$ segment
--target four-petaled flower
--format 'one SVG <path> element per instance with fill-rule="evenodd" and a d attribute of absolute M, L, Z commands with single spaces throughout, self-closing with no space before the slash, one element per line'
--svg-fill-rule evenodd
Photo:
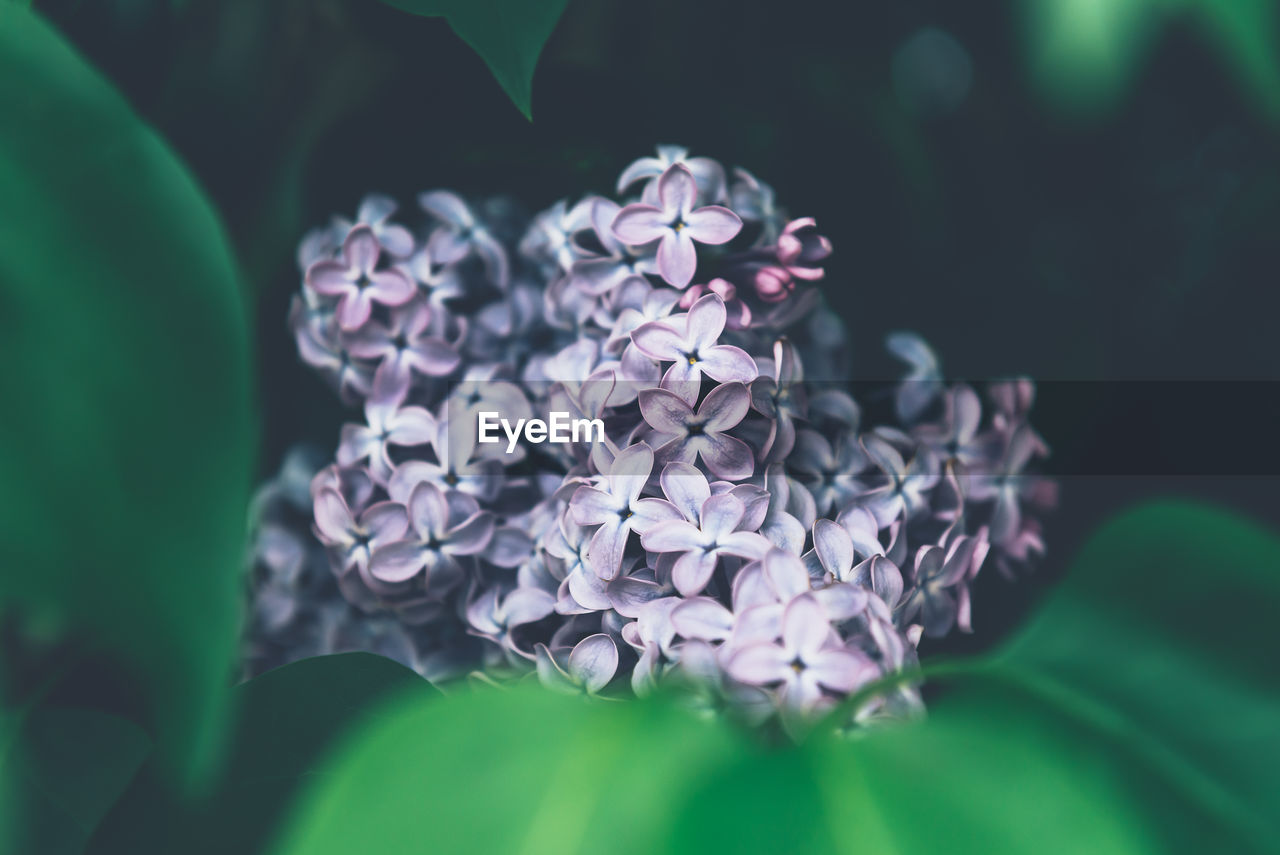
<path fill-rule="evenodd" d="M 371 228 L 362 224 L 352 229 L 344 241 L 339 259 L 326 259 L 317 261 L 310 266 L 306 275 L 307 282 L 317 293 L 338 298 L 336 317 L 343 330 L 355 330 L 369 320 L 374 303 L 390 306 L 398 306 L 410 301 L 418 288 L 405 273 L 396 268 L 376 269 L 382 250 Z"/>
<path fill-rule="evenodd" d="M 714 476 L 731 481 L 739 481 L 751 476 L 754 470 L 754 456 L 748 444 L 726 433 L 741 422 L 749 410 L 750 394 L 742 383 L 728 383 L 715 387 L 704 399 L 696 412 L 683 398 L 665 389 L 648 389 L 639 394 L 639 403 L 644 419 L 660 438 L 670 436 L 658 448 L 656 456 L 661 462 L 678 461 L 691 463 L 700 458 Z"/>
<path fill-rule="evenodd" d="M 639 443 L 623 450 L 614 458 L 610 472 L 602 477 L 598 486 L 582 486 L 575 491 L 570 503 L 570 510 L 579 525 L 599 525 L 592 537 L 588 551 L 590 562 L 596 574 L 606 580 L 616 577 L 620 569 L 628 535 L 633 529 L 641 533 L 654 523 L 674 517 L 677 512 L 665 501 L 658 499 L 641 499 L 640 495 L 651 474 L 655 454 L 647 444 Z"/>
<path fill-rule="evenodd" d="M 758 377 L 757 365 L 750 355 L 736 346 L 717 343 L 726 324 L 726 310 L 724 302 L 718 294 L 711 293 L 704 296 L 691 306 L 688 313 L 642 324 L 632 332 L 632 341 L 641 352 L 655 360 L 674 362 L 664 377 L 664 387 L 673 388 L 688 400 L 690 394 L 695 398 L 702 373 L 719 383 L 749 383 Z"/>
<path fill-rule="evenodd" d="M 810 711 L 820 706 L 824 698 L 824 690 L 846 693 L 878 676 L 878 669 L 865 655 L 844 645 L 833 631 L 827 614 L 815 594 L 803 594 L 791 600 L 783 612 L 780 643 L 760 643 L 742 647 L 731 655 L 726 664 L 726 670 L 735 679 L 748 684 L 764 686 L 778 686 L 784 708 L 793 712 Z"/>
<path fill-rule="evenodd" d="M 673 286 L 683 289 L 691 282 L 697 265 L 697 255 L 694 242 L 716 245 L 728 242 L 742 230 L 742 220 L 729 209 L 716 205 L 695 208 L 697 189 L 694 177 L 685 165 L 676 164 L 669 167 L 657 181 L 657 204 L 635 203 L 622 208 L 613 220 L 612 229 L 618 239 L 629 245 L 639 246 L 658 240 L 657 269 L 661 276 Z"/>
<path fill-rule="evenodd" d="M 494 519 L 491 512 L 480 510 L 473 498 L 460 493 L 445 493 L 434 484 L 424 482 L 415 487 L 408 501 L 409 526 L 415 537 L 386 544 L 373 551 L 369 567 L 370 575 L 381 581 L 390 583 L 405 582 L 426 569 L 428 585 L 432 584 L 432 577 L 439 573 L 452 579 L 457 569 L 455 556 L 476 555 L 488 546 L 494 530 Z"/>
<path fill-rule="evenodd" d="M 761 558 L 769 549 L 771 544 L 765 537 L 755 532 L 737 530 L 747 511 L 741 499 L 729 492 L 707 496 L 700 504 L 696 523 L 681 519 L 658 522 L 641 535 L 641 543 L 647 550 L 664 553 L 675 552 L 682 553 L 672 568 L 672 581 L 682 596 L 691 597 L 702 591 L 709 582 L 722 555 L 744 558 Z"/>

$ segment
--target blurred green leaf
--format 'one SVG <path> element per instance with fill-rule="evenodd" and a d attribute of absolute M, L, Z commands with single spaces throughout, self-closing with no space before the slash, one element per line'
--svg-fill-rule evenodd
<path fill-rule="evenodd" d="M 278 853 L 292 855 L 403 850 L 413 840 L 460 852 L 829 852 L 962 853 L 1066 851 L 1100 853 L 1267 851 L 1277 837 L 1280 704 L 1273 672 L 1274 633 L 1263 621 L 1240 619 L 1242 607 L 1262 616 L 1280 611 L 1280 545 L 1275 538 L 1222 512 L 1169 502 L 1139 509 L 1111 523 L 1090 542 L 1069 578 L 1030 626 L 1001 653 L 950 679 L 925 720 L 866 730 L 851 738 L 813 738 L 797 749 L 765 751 L 657 701 L 591 705 L 531 688 L 456 697 L 437 704 L 408 703 L 388 710 L 330 757 L 293 817 Z"/>
<path fill-rule="evenodd" d="M 393 7 L 421 16 L 446 18 L 452 28 L 486 63 L 502 88 L 526 118 L 532 119 L 532 81 L 538 58 L 569 0 L 381 0 Z"/>
<path fill-rule="evenodd" d="M 1233 69 L 1252 98 L 1271 120 L 1280 120 L 1280 20 L 1275 0 L 1023 0 L 1026 44 L 1033 80 L 1049 100 L 1070 111 L 1087 115 L 1100 114 L 1115 106 L 1127 93 L 1155 39 L 1169 20 L 1184 19 L 1196 26 L 1227 67 Z"/>
<path fill-rule="evenodd" d="M 237 650 L 243 541 L 254 445 L 246 313 L 230 249 L 214 211 L 177 158 L 113 88 L 33 12 L 0 3 L 0 293 L 0 359 L 9 366 L 0 382 L 6 412 L 0 423 L 0 605 L 29 610 L 99 652 L 111 655 L 148 691 L 155 732 L 167 767 L 195 775 L 214 761 Z"/>
<path fill-rule="evenodd" d="M 1224 832 L 1239 842 L 1233 851 L 1245 851 L 1246 842 L 1266 852 L 1280 839 L 1280 677 L 1274 660 L 1277 632 L 1266 616 L 1280 614 L 1280 539 L 1228 513 L 1186 503 L 1168 502 L 1150 504 L 1112 521 L 1087 543 L 1066 580 L 1026 629 L 993 663 L 998 672 L 1086 724 L 1100 743 L 1110 745 L 1127 770 L 1140 769 L 1169 788 L 1166 802 L 1148 806 L 1171 834 L 1165 844 L 1172 850 L 1214 849 Z"/>
<path fill-rule="evenodd" d="M 438 694 L 421 676 L 393 661 L 372 654 L 349 653 L 302 660 L 261 675 L 235 689 L 240 712 L 222 775 L 209 797 L 193 801 L 179 797 L 155 769 L 148 766 L 96 833 L 88 850 L 93 855 L 141 853 L 176 853 L 220 855 L 258 853 L 269 840 L 300 783 L 315 774 L 321 753 L 365 715 L 393 696 L 406 695 L 427 704 Z"/>
<path fill-rule="evenodd" d="M 5 805 L 11 816 L 22 818 L 2 839 L 10 846 L 7 851 L 45 855 L 74 855 L 81 852 L 94 828 L 129 784 L 146 757 L 151 745 L 145 733 L 135 724 L 117 716 L 97 711 L 67 708 L 40 708 L 23 717 L 14 742 L 3 761 L 13 788 Z"/>
<path fill-rule="evenodd" d="M 650 853 L 668 851 L 667 820 L 689 799 L 698 781 L 747 749 L 730 729 L 695 719 L 683 710 L 661 702 L 608 702 L 561 696 L 529 681 L 509 690 L 479 689 L 432 704 L 414 700 L 387 710 L 332 757 L 295 814 L 278 852 L 296 853 L 402 852 L 420 845 L 438 851 L 469 853 Z"/>

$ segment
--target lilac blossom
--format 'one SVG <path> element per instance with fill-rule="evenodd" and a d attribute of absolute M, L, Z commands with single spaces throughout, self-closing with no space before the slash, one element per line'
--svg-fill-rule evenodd
<path fill-rule="evenodd" d="M 319 294 L 338 298 L 336 314 L 339 325 L 345 330 L 356 330 L 369 319 L 374 304 L 398 306 L 408 302 L 416 292 L 416 286 L 401 270 L 394 268 L 377 270 L 382 249 L 372 230 L 366 226 L 357 226 L 346 237 L 338 259 L 317 261 L 307 270 L 307 283 Z"/>
<path fill-rule="evenodd" d="M 632 340 L 637 348 L 652 359 L 673 363 L 664 376 L 664 385 L 668 388 L 696 390 L 697 382 L 703 374 L 720 383 L 749 383 L 758 376 L 758 368 L 750 355 L 737 346 L 717 344 L 726 324 L 726 311 L 724 302 L 718 294 L 708 294 L 692 305 L 686 314 L 644 324 L 632 331 Z"/>
<path fill-rule="evenodd" d="M 434 417 L 422 407 L 399 405 L 402 398 L 385 388 L 366 401 L 365 408 L 366 424 L 349 424 L 344 426 L 337 454 L 338 463 L 345 466 L 367 460 L 374 481 L 385 485 L 394 467 L 389 450 L 390 446 L 413 446 L 429 444 L 435 437 L 438 428 Z"/>
<path fill-rule="evenodd" d="M 420 483 L 413 491 L 408 500 L 409 525 L 414 537 L 385 544 L 372 552 L 369 569 L 371 575 L 384 582 L 404 582 L 425 571 L 430 585 L 432 575 L 438 572 L 454 575 L 457 557 L 475 555 L 487 547 L 494 531 L 493 516 L 462 494 L 449 495 L 431 483 Z"/>
<path fill-rule="evenodd" d="M 656 454 L 657 459 L 664 463 L 675 460 L 690 463 L 700 459 L 711 473 L 720 478 L 736 482 L 749 477 L 755 468 L 752 450 L 741 440 L 727 434 L 746 417 L 751 395 L 741 383 L 728 383 L 716 387 L 704 399 L 696 412 L 683 398 L 665 389 L 648 389 L 639 395 L 641 413 L 660 442 Z"/>
<path fill-rule="evenodd" d="M 688 150 L 680 146 L 658 145 L 656 157 L 642 157 L 631 163 L 621 174 L 617 183 L 617 193 L 625 192 L 637 182 L 643 180 L 653 184 L 652 179 L 662 176 L 671 166 L 679 165 L 687 169 L 695 180 L 699 194 L 708 199 L 719 200 L 725 188 L 725 175 L 723 167 L 713 159 L 705 157 L 688 157 Z"/>
<path fill-rule="evenodd" d="M 682 596 L 694 596 L 708 584 L 721 556 L 733 556 L 743 558 L 759 558 L 770 548 L 769 541 L 758 533 L 738 530 L 747 509 L 739 498 L 728 493 L 706 497 L 700 504 L 696 523 L 682 519 L 674 519 L 658 522 L 641 535 L 641 542 L 646 549 L 655 552 L 681 552 L 673 567 L 672 576 L 676 588 Z"/>
<path fill-rule="evenodd" d="M 616 643 L 608 634 L 600 633 L 589 636 L 576 644 L 564 659 L 563 666 L 545 645 L 539 644 L 536 648 L 537 672 L 543 684 L 555 689 L 572 693 L 581 692 L 591 695 L 597 694 L 608 685 L 616 673 L 620 661 Z"/>
<path fill-rule="evenodd" d="M 331 466 L 321 453 L 300 470 L 294 459 L 255 500 L 245 667 L 252 672 L 301 657 L 359 648 L 389 655 L 441 685 L 465 677 L 503 683 L 535 673 L 548 685 L 581 693 L 623 696 L 671 686 L 700 710 L 759 722 L 777 716 L 790 732 L 877 677 L 912 667 L 922 642 L 971 625 L 970 585 L 984 565 L 1010 575 L 1043 554 L 1042 518 L 1055 502 L 1055 484 L 1036 472 L 1048 448 L 1029 422 L 1035 387 L 1026 379 L 946 386 L 934 351 L 914 333 L 891 335 L 888 349 L 909 365 L 905 379 L 871 394 L 895 404 L 885 421 L 864 425 L 863 409 L 842 384 L 851 379 L 843 325 L 821 299 L 831 245 L 810 218 L 788 218 L 772 187 L 745 171 L 667 145 L 623 171 L 618 196 L 562 201 L 528 219 L 507 199 L 467 200 L 443 189 L 420 195 L 420 221 L 400 224 L 390 197 L 367 196 L 353 221 L 336 218 L 307 234 L 297 252 L 303 277 L 287 318 L 301 358 L 325 378 L 351 410 Z M 478 443 L 478 413 L 494 411 L 513 422 L 559 412 L 600 421 L 604 435 L 582 443 Z M 913 713 L 923 706 L 915 683 L 902 683 L 852 710 L 846 727 Z"/>
<path fill-rule="evenodd" d="M 446 191 L 432 191 L 418 196 L 421 207 L 440 222 L 440 227 L 433 231 L 427 245 L 431 257 L 436 263 L 447 264 L 456 262 L 470 255 L 479 257 L 491 282 L 505 291 L 509 283 L 509 263 L 506 250 L 494 236 L 488 226 L 477 218 L 471 208 L 456 194 Z"/>
<path fill-rule="evenodd" d="M 448 342 L 429 333 L 432 316 L 431 308 L 425 300 L 416 300 L 394 311 L 389 324 L 370 321 L 357 330 L 342 336 L 347 351 L 354 357 L 374 361 L 378 364 L 378 371 L 388 376 L 394 387 L 408 387 L 410 380 L 410 372 L 415 371 L 427 377 L 445 376 L 452 373 L 462 361 L 459 353 Z"/>
<path fill-rule="evenodd" d="M 778 239 L 773 259 L 756 269 L 754 279 L 757 293 L 761 299 L 771 303 L 782 301 L 795 291 L 797 280 L 812 282 L 823 278 L 826 271 L 819 265 L 831 255 L 832 248 L 828 239 L 816 233 L 816 223 L 813 218 L 807 217 L 792 221 L 783 230 Z"/>
<path fill-rule="evenodd" d="M 716 205 L 695 208 L 697 188 L 694 176 L 686 166 L 677 164 L 669 167 L 657 180 L 656 204 L 636 203 L 622 208 L 613 220 L 612 229 L 618 239 L 631 246 L 639 246 L 657 241 L 657 270 L 668 283 L 683 290 L 692 280 L 698 262 L 694 242 L 716 245 L 730 241 L 742 228 L 742 220 L 729 209 Z"/>
<path fill-rule="evenodd" d="M 821 703 L 825 691 L 846 694 L 877 676 L 879 671 L 864 655 L 843 645 L 830 626 L 825 612 L 814 595 L 802 595 L 791 601 L 783 613 L 781 637 L 778 641 L 747 646 L 735 652 L 726 664 L 726 670 L 735 680 L 754 685 L 777 685 L 783 707 L 790 710 L 811 710 Z"/>
<path fill-rule="evenodd" d="M 640 443 L 624 450 L 614 459 L 610 472 L 602 476 L 597 486 L 581 486 L 574 492 L 570 507 L 576 521 L 582 525 L 597 525 L 588 552 L 592 567 L 601 579 L 613 579 L 618 573 L 629 533 L 633 530 L 641 533 L 653 524 L 672 517 L 674 512 L 666 502 L 654 499 L 641 499 L 640 495 L 652 471 L 654 453 L 648 445 Z"/>

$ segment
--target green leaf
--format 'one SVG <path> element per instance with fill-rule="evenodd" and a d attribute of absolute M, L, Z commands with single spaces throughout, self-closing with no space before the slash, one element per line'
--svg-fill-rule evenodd
<path fill-rule="evenodd" d="M 67 708 L 37 709 L 23 717 L 14 745 L 10 748 L 4 763 L 13 790 L 5 804 L 12 824 L 1 839 L 11 847 L 5 851 L 39 853 L 43 855 L 79 854 L 99 821 L 125 789 L 150 751 L 150 741 L 139 727 L 125 719 L 98 711 Z"/>
<path fill-rule="evenodd" d="M 1274 0 L 1023 0 L 1025 39 L 1033 81 L 1050 101 L 1076 114 L 1097 115 L 1115 107 L 1126 95 L 1151 47 L 1169 21 L 1183 18 L 1199 29 L 1206 43 L 1235 74 L 1262 112 L 1273 121 L 1280 121 L 1280 13 Z"/>
<path fill-rule="evenodd" d="M 1280 836 L 1280 682 L 1274 663 L 1277 633 L 1267 616 L 1280 614 L 1280 539 L 1227 513 L 1187 503 L 1167 502 L 1148 505 L 1111 522 L 1086 545 L 1069 577 L 1024 632 L 993 663 L 997 670 L 1086 724 L 1095 737 L 1131 761 L 1125 764 L 1168 786 L 1170 799 L 1151 819 L 1171 824 L 1170 848 L 1214 847 L 1224 830 L 1240 842 L 1234 851 L 1242 851 L 1247 842 L 1266 852 Z"/>
<path fill-rule="evenodd" d="M 745 749 L 729 728 L 695 719 L 683 710 L 661 702 L 609 702 L 562 696 L 529 682 L 510 690 L 479 689 L 431 704 L 416 700 L 388 709 L 328 760 L 292 819 L 278 852 L 296 854 L 406 851 L 415 845 L 458 853 L 649 853 L 670 851 L 665 820 L 688 800 L 699 780 Z"/>
<path fill-rule="evenodd" d="M 168 767 L 195 775 L 215 758 L 238 644 L 240 575 L 253 446 L 246 312 L 228 242 L 213 210 L 190 176 L 159 137 L 134 115 L 122 97 L 34 12 L 0 3 L 0 315 L 0 398 L 6 402 L 0 437 L 0 605 L 28 610 L 99 652 L 113 656 L 148 693 L 159 748 Z"/>
<path fill-rule="evenodd" d="M 381 0 L 393 7 L 421 16 L 446 18 L 452 28 L 485 62 L 502 88 L 526 118 L 532 119 L 532 80 L 539 56 L 569 0 Z"/>
<path fill-rule="evenodd" d="M 1266 851 L 1279 836 L 1280 705 L 1272 664 L 1274 628 L 1247 616 L 1280 612 L 1280 545 L 1274 537 L 1222 512 L 1163 502 L 1132 512 L 1109 525 L 1084 548 L 1074 571 L 1027 628 L 997 656 L 951 671 L 926 719 L 867 730 L 853 738 L 815 737 L 798 748 L 764 751 L 725 726 L 709 729 L 662 701 L 590 705 L 530 687 L 507 693 L 476 693 L 428 705 L 413 701 L 385 712 L 328 758 L 288 825 L 279 855 L 330 855 L 354 850 L 396 851 L 417 840 L 461 852 L 794 852 L 983 853 L 994 852 L 1187 853 Z"/>
<path fill-rule="evenodd" d="M 383 701 L 399 695 L 430 703 L 438 693 L 416 673 L 388 659 L 362 652 L 305 659 L 264 674 L 235 689 L 240 712 L 222 775 L 210 795 L 194 802 L 177 796 L 155 768 L 147 767 L 97 832 L 88 851 L 93 855 L 182 852 L 191 855 L 259 852 L 271 836 L 299 785 L 313 775 L 322 752 Z"/>

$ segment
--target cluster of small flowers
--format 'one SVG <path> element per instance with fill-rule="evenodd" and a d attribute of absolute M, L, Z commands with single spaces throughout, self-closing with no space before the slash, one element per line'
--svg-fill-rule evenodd
<path fill-rule="evenodd" d="M 1026 379 L 989 384 L 987 407 L 973 387 L 944 384 L 933 352 L 913 334 L 891 335 L 888 345 L 911 369 L 893 391 L 893 424 L 867 427 L 845 384 L 843 332 L 816 287 L 832 247 L 811 218 L 788 220 L 760 180 L 675 146 L 627 166 L 616 185 L 623 202 L 597 196 L 553 206 L 522 226 L 509 202 L 470 203 L 440 190 L 418 198 L 431 222 L 418 234 L 394 222 L 394 203 L 370 196 L 355 217 L 308 234 L 299 252 L 304 279 L 289 319 L 301 354 L 352 404 L 363 404 L 364 422 L 343 427 L 336 459 L 307 482 L 304 466 L 293 461 L 263 496 L 256 547 L 251 668 L 319 652 L 362 648 L 390 654 L 437 681 L 470 674 L 498 680 L 535 672 L 545 684 L 588 693 L 644 692 L 668 682 L 717 709 L 799 723 L 870 682 L 912 664 L 920 637 L 970 629 L 969 585 L 987 562 L 1007 573 L 1043 550 L 1038 517 L 1054 502 L 1054 484 L 1024 470 L 1048 449 L 1027 421 L 1034 388 Z M 603 440 L 513 447 L 478 441 L 477 415 L 488 410 L 512 421 L 563 412 L 604 424 Z M 860 717 L 919 704 L 909 686 L 857 712 Z M 310 514 L 319 547 L 296 524 Z"/>

